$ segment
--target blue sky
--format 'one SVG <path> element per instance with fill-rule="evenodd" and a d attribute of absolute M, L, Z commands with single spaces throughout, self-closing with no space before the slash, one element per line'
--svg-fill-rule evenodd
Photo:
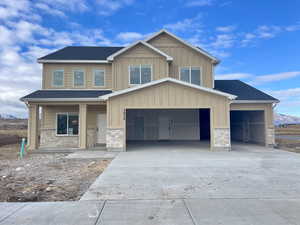
<path fill-rule="evenodd" d="M 128 44 L 145 37 L 164 28 L 193 44 L 202 47 L 221 60 L 216 70 L 217 78 L 222 79 L 240 79 L 280 99 L 281 103 L 276 108 L 278 112 L 293 115 L 300 116 L 300 1 L 296 0 L 281 1 L 277 0 L 253 0 L 249 1 L 235 0 L 100 0 L 90 1 L 86 0 L 0 0 L 0 113 L 6 113 L 18 116 L 26 116 L 26 107 L 17 99 L 34 90 L 41 88 L 41 66 L 35 62 L 37 58 L 57 49 L 70 45 L 116 46 Z"/>

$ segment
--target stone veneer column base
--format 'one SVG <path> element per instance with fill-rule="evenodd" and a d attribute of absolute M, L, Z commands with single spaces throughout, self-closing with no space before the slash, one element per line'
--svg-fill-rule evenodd
<path fill-rule="evenodd" d="M 275 144 L 275 129 L 273 128 L 267 128 L 266 141 L 266 146 L 272 148 L 274 148 Z"/>
<path fill-rule="evenodd" d="M 231 149 L 230 131 L 230 129 L 228 128 L 217 128 L 213 129 L 213 137 L 212 150 L 215 151 L 230 151 Z"/>
<path fill-rule="evenodd" d="M 125 139 L 125 133 L 123 128 L 107 128 L 106 137 L 106 146 L 108 151 L 125 151 L 125 145 L 124 147 Z"/>

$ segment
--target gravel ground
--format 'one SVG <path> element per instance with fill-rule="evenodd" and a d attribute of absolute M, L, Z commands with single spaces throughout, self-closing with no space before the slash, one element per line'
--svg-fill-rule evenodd
<path fill-rule="evenodd" d="M 110 162 L 110 160 L 88 159 L 65 159 L 66 154 L 29 154 L 23 160 L 10 158 L 0 157 L 0 201 L 20 202 L 29 201 L 59 201 L 78 200 L 93 182 L 99 174 L 101 174 Z"/>

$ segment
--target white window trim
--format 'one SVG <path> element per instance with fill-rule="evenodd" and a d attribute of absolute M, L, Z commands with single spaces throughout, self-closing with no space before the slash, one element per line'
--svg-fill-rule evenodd
<path fill-rule="evenodd" d="M 93 87 L 105 87 L 106 85 L 106 70 L 104 69 L 93 69 Z M 103 85 L 95 85 L 95 71 L 102 71 L 104 74 L 104 81 Z"/>
<path fill-rule="evenodd" d="M 57 70 L 53 70 L 52 73 L 52 84 L 51 82 L 52 86 L 53 87 L 64 87 L 64 78 L 65 78 L 64 74 L 64 70 L 62 69 L 55 69 Z M 61 85 L 54 85 L 54 72 L 55 72 L 58 71 L 63 72 L 63 84 Z"/>
<path fill-rule="evenodd" d="M 191 72 L 192 68 L 199 68 L 200 72 L 200 85 L 198 86 L 203 86 L 203 80 L 202 67 L 200 66 L 182 66 L 180 67 L 179 68 L 179 80 L 184 82 L 186 82 L 182 80 L 181 77 L 181 69 L 184 68 L 189 68 L 189 81 L 188 83 L 192 84 L 194 83 L 191 83 Z M 197 84 L 193 84 L 195 85 L 197 85 Z"/>
<path fill-rule="evenodd" d="M 147 65 L 149 65 L 151 69 L 151 78 L 150 82 L 154 81 L 153 80 L 153 65 L 151 64 L 140 64 L 136 65 L 129 65 L 128 68 L 128 80 L 129 86 L 134 86 L 143 84 L 141 82 L 141 67 Z M 140 83 L 138 84 L 133 84 L 131 83 L 130 74 L 130 67 L 132 66 L 136 67 L 139 66 L 140 72 L 140 77 L 139 75 L 140 79 Z"/>
<path fill-rule="evenodd" d="M 72 71 L 73 83 L 73 87 L 76 88 L 84 88 L 85 86 L 86 81 L 85 80 L 86 74 L 84 69 L 73 69 Z M 79 71 L 83 72 L 83 85 L 77 86 L 75 84 L 75 71 Z"/>
<path fill-rule="evenodd" d="M 56 131 L 55 135 L 61 137 L 61 136 L 68 137 L 78 137 L 79 135 L 79 120 L 78 123 L 78 134 L 76 135 L 70 135 L 67 133 L 68 134 L 58 134 L 57 131 L 58 127 L 57 126 L 58 119 L 58 115 L 61 114 L 67 115 L 67 131 L 68 133 L 69 126 L 69 121 L 68 123 L 69 117 L 69 115 L 77 115 L 78 117 L 78 121 L 79 119 L 79 113 L 75 112 L 59 112 L 57 113 L 56 114 L 56 126 L 55 126 Z"/>

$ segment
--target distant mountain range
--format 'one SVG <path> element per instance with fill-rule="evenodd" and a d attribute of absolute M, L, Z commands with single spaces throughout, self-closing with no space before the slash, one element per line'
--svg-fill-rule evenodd
<path fill-rule="evenodd" d="M 18 118 L 12 115 L 8 114 L 0 114 L 0 119 L 18 119 Z"/>
<path fill-rule="evenodd" d="M 275 113 L 274 116 L 274 123 L 275 125 L 288 124 L 300 124 L 300 117 L 292 116 L 283 114 Z"/>
<path fill-rule="evenodd" d="M 300 124 L 300 117 L 292 116 L 284 114 L 275 113 L 274 116 L 274 123 L 275 125 L 286 124 Z M 0 119 L 21 119 L 16 117 L 10 114 L 0 114 Z"/>

